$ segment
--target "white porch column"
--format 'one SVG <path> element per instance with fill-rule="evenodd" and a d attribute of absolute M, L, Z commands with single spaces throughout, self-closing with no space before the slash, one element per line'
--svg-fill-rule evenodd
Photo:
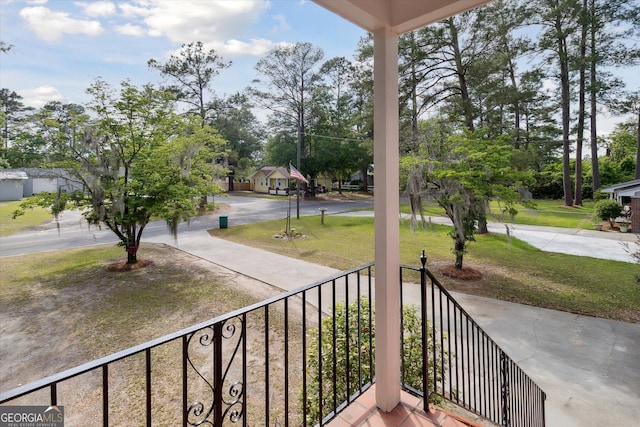
<path fill-rule="evenodd" d="M 398 36 L 387 27 L 374 31 L 374 156 L 375 178 L 374 202 L 375 220 L 375 308 L 376 341 L 375 348 L 376 403 L 381 410 L 388 412 L 394 409 L 400 401 L 400 314 L 399 291 L 399 150 L 398 133 L 399 129 L 398 84 Z"/>

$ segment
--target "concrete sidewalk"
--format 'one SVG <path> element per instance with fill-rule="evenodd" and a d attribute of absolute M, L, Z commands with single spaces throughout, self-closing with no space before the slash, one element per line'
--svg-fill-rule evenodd
<path fill-rule="evenodd" d="M 553 427 L 592 426 L 620 426 L 634 424 L 640 416 L 640 325 L 584 316 L 457 293 L 453 293 L 455 297 L 479 324 L 532 378 L 547 394 L 547 423 Z M 292 290 L 324 279 L 338 272 L 337 270 L 212 237 L 206 232 L 194 231 L 181 234 L 177 243 L 165 237 L 152 240 L 168 244 L 224 267 L 284 290 Z M 605 255 L 613 256 L 611 251 L 620 246 L 617 239 L 607 239 L 599 236 L 609 234 L 619 237 L 620 233 L 598 233 L 598 238 L 583 232 L 560 230 L 534 230 L 519 226 L 511 235 L 527 232 L 544 243 L 543 247 L 548 249 L 553 243 L 568 239 L 569 248 L 580 247 L 591 256 Z M 606 242 L 614 243 L 610 250 L 602 250 Z M 567 250 L 567 245 L 559 245 L 557 249 Z M 591 239 L 587 245 L 583 239 Z M 545 234 L 535 237 L 536 232 Z"/>

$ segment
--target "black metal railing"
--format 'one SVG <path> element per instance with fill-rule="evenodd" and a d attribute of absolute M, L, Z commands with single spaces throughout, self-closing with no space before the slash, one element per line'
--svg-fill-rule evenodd
<path fill-rule="evenodd" d="M 401 266 L 401 280 L 402 286 L 401 299 L 403 306 L 411 305 L 407 301 L 419 301 L 416 307 L 421 318 L 420 343 L 420 368 L 427 365 L 430 369 L 421 369 L 422 376 L 418 378 L 409 372 L 403 355 L 403 365 L 402 381 L 406 390 L 423 397 L 424 411 L 428 410 L 430 400 L 444 399 L 500 425 L 514 427 L 545 426 L 545 394 L 487 334 L 455 300 L 426 267 L 426 258 L 423 251 L 422 267 Z M 419 291 L 416 285 L 404 284 L 403 276 L 416 271 L 420 278 Z M 403 354 L 407 353 L 406 347 L 413 342 L 408 335 L 406 321 L 403 315 Z M 426 345 L 421 337 L 427 337 Z"/>
<path fill-rule="evenodd" d="M 0 404 L 23 405 L 65 405 L 65 419 L 69 425 L 145 425 L 220 426 L 228 424 L 277 426 L 326 424 L 373 383 L 372 264 L 363 266 L 157 339 L 0 394 Z"/>

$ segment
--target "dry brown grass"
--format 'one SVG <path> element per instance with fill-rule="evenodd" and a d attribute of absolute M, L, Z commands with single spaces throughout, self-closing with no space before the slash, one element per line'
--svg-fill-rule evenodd
<path fill-rule="evenodd" d="M 438 268 L 438 272 L 443 275 L 450 278 L 459 280 L 468 281 L 473 281 L 482 279 L 482 272 L 474 268 L 469 267 L 465 267 L 458 269 L 453 265 L 446 265 Z"/>

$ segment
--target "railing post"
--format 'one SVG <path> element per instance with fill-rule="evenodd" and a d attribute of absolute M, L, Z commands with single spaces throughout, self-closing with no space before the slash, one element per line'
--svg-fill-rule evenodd
<path fill-rule="evenodd" d="M 422 371 L 423 393 L 423 410 L 428 413 L 429 410 L 428 364 L 428 335 L 427 312 L 427 301 L 426 278 L 426 264 L 427 258 L 423 249 L 420 259 L 421 263 L 420 274 L 421 309 L 421 322 L 422 344 Z"/>
<path fill-rule="evenodd" d="M 510 417 L 509 396 L 510 392 L 509 381 L 509 360 L 504 351 L 500 350 L 500 360 L 502 383 L 501 391 L 502 409 L 503 414 L 502 419 L 502 425 L 506 427 L 510 427 Z"/>
<path fill-rule="evenodd" d="M 222 342 L 223 336 L 222 331 L 224 322 L 219 322 L 213 325 L 214 330 L 213 335 L 213 385 L 214 389 L 213 398 L 213 426 L 222 426 L 222 407 L 223 401 L 222 392 L 223 384 L 222 361 Z"/>

